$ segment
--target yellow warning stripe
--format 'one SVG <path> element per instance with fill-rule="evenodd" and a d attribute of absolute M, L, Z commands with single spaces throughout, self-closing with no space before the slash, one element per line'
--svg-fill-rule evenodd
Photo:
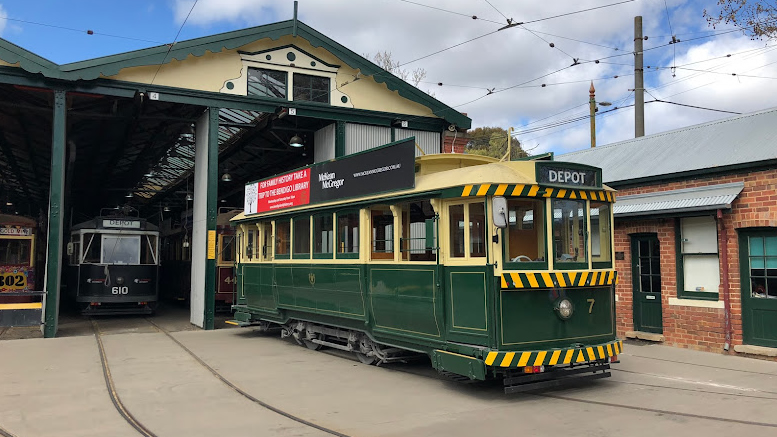
<path fill-rule="evenodd" d="M 615 202 L 615 196 L 613 192 L 607 191 L 581 190 L 546 187 L 542 187 L 538 185 L 514 184 L 501 184 L 485 183 L 480 185 L 475 184 L 465 185 L 462 191 L 461 197 L 478 196 L 485 196 L 491 193 L 498 196 L 507 195 L 514 197 L 539 197 L 567 199 L 597 200 L 607 202 Z M 492 189 L 495 185 L 496 189 Z"/>
<path fill-rule="evenodd" d="M 506 272 L 501 275 L 501 285 L 503 289 L 529 289 L 583 287 L 590 286 L 607 286 L 617 284 L 617 272 L 613 270 L 601 271 L 553 272 Z"/>
<path fill-rule="evenodd" d="M 505 352 L 489 351 L 484 361 L 487 366 L 519 368 L 529 365 L 536 366 L 548 365 L 553 366 L 562 364 L 579 363 L 583 363 L 602 360 L 616 356 L 622 351 L 622 342 L 618 340 L 603 344 L 587 346 L 582 348 L 562 349 L 515 352 Z"/>
<path fill-rule="evenodd" d="M 502 196 L 505 192 L 507 189 L 508 185 L 506 184 L 499 184 L 497 188 L 494 194 L 494 195 L 498 196 Z"/>
<path fill-rule="evenodd" d="M 37 302 L 35 303 L 18 303 L 0 304 L 0 310 L 6 310 L 27 309 L 42 309 L 42 302 Z"/>
<path fill-rule="evenodd" d="M 462 196 L 465 197 L 469 196 L 471 191 L 472 191 L 473 186 L 471 185 L 466 185 L 462 193 Z"/>
<path fill-rule="evenodd" d="M 481 184 L 477 192 L 477 196 L 485 196 L 488 191 L 489 187 L 490 189 L 491 184 Z"/>

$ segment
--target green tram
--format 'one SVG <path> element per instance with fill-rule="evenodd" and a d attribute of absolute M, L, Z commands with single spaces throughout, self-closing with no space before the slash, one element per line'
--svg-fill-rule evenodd
<path fill-rule="evenodd" d="M 571 380 L 604 378 L 623 347 L 615 332 L 615 318 L 612 213 L 614 190 L 602 185 L 600 168 L 548 161 L 501 161 L 474 155 L 444 154 L 415 157 L 412 188 L 312 204 L 303 192 L 302 205 L 236 216 L 231 222 L 237 227 L 237 295 L 234 325 L 281 328 L 281 334 L 311 348 L 330 347 L 354 352 L 363 363 L 374 364 L 406 360 L 419 353 L 428 355 L 437 371 L 462 379 L 483 380 L 502 377 L 507 393 L 558 385 Z M 311 185 L 324 183 L 331 174 L 324 172 L 324 180 L 311 178 Z"/>

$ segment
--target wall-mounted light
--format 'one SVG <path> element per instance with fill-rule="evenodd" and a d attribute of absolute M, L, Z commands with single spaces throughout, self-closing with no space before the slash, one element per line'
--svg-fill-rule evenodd
<path fill-rule="evenodd" d="M 166 212 L 170 212 L 170 208 L 168 206 L 164 206 L 163 211 Z"/>
<path fill-rule="evenodd" d="M 290 139 L 289 144 L 290 146 L 295 148 L 304 147 L 303 140 L 299 135 L 296 134 Z"/>
<path fill-rule="evenodd" d="M 231 182 L 232 180 L 231 174 L 227 171 L 222 175 L 221 180 L 225 182 Z"/>
<path fill-rule="evenodd" d="M 186 198 L 187 201 L 192 201 L 193 199 L 193 195 L 191 193 L 187 193 Z"/>

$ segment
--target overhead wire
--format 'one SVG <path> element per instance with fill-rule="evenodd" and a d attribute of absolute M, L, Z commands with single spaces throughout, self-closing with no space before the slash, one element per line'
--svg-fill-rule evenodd
<path fill-rule="evenodd" d="M 153 40 L 146 39 L 99 32 L 89 29 L 79 29 L 58 25 L 37 22 L 29 20 L 25 20 L 6 16 L 2 16 L 1 18 L 10 21 L 39 26 L 52 28 L 80 33 L 85 33 L 89 35 L 108 37 L 114 38 L 153 43 L 158 45 L 162 45 L 166 43 Z"/>
<path fill-rule="evenodd" d="M 187 15 L 179 28 L 177 33 L 173 41 L 169 46 L 167 51 L 163 59 L 158 66 L 152 79 L 150 83 L 153 85 L 154 81 L 162 66 L 165 62 L 171 51 L 173 47 L 176 43 L 180 35 L 180 34 L 189 18 L 192 12 L 197 4 L 198 0 L 194 0 L 194 1 Z"/>

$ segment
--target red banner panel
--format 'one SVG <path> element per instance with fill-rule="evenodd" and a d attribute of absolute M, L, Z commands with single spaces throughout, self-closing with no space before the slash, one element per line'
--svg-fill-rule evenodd
<path fill-rule="evenodd" d="M 303 205 L 307 205 L 310 201 L 310 177 L 311 171 L 309 167 L 301 170 L 279 176 L 258 182 L 256 202 L 256 208 L 251 208 L 251 213 L 259 213 Z"/>

